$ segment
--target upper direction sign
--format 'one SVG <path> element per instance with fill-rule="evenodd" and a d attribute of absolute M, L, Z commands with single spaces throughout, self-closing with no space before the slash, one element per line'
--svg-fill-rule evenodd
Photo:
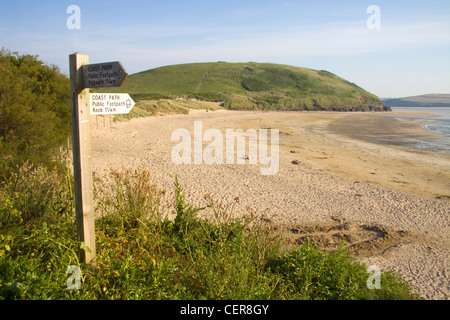
<path fill-rule="evenodd" d="M 119 114 L 128 114 L 131 110 L 135 104 L 132 98 L 126 93 L 90 93 L 90 114 L 93 115 Z"/>
<path fill-rule="evenodd" d="M 83 87 L 86 88 L 113 87 L 121 86 L 127 75 L 128 75 L 124 68 L 120 62 L 116 61 L 117 62 L 111 62 L 95 64 L 90 64 L 82 66 L 83 82 Z"/>

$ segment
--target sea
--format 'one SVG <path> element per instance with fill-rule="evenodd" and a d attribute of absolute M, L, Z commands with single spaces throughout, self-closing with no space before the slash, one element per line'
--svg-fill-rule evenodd
<path fill-rule="evenodd" d="M 407 119 L 426 123 L 421 126 L 431 132 L 441 136 L 433 139 L 429 138 L 418 137 L 411 141 L 410 142 L 410 146 L 414 148 L 450 154 L 450 108 L 446 107 L 425 107 L 421 108 L 417 107 L 392 107 L 392 111 L 398 111 L 419 114 L 416 116 L 409 115 L 402 116 L 397 115 L 393 116 L 400 121 Z M 427 116 L 421 116 L 421 114 L 427 114 Z"/>

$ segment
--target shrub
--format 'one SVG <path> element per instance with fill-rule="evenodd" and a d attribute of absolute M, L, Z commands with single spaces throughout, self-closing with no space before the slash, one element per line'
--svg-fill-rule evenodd
<path fill-rule="evenodd" d="M 361 264 L 348 254 L 342 247 L 333 252 L 321 251 L 310 244 L 307 244 L 296 248 L 268 262 L 267 267 L 271 269 L 275 274 L 280 274 L 289 285 L 292 296 L 304 300 L 358 300 L 387 299 L 393 300 L 416 299 L 419 297 L 411 294 L 409 285 L 401 281 L 399 277 L 391 272 L 382 274 L 380 282 L 382 284 L 380 289 L 372 290 L 367 287 L 368 274 L 366 265 Z"/>
<path fill-rule="evenodd" d="M 34 164 L 41 163 L 52 167 L 55 160 L 53 156 L 59 147 L 70 135 L 70 94 L 69 79 L 61 73 L 56 66 L 49 66 L 38 60 L 37 56 L 13 54 L 3 48 L 0 53 L 0 173 L 4 173 L 0 179 L 11 170 L 27 161 Z"/>

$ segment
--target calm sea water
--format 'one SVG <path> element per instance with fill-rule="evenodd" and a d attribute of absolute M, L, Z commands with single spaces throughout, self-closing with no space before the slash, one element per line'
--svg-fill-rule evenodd
<path fill-rule="evenodd" d="M 450 108 L 435 108 L 431 107 L 425 108 L 416 108 L 394 107 L 392 111 L 405 111 L 419 114 L 416 116 L 395 116 L 398 120 L 402 120 L 402 118 L 407 118 L 422 122 L 424 121 L 428 122 L 422 126 L 431 132 L 441 135 L 441 138 L 432 139 L 418 138 L 410 145 L 415 148 L 441 152 L 450 154 Z M 419 115 L 425 113 L 431 115 L 426 117 L 425 117 Z"/>

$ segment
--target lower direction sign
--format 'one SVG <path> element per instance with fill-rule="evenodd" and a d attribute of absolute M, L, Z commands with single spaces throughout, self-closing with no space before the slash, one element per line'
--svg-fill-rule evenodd
<path fill-rule="evenodd" d="M 91 115 L 119 114 L 128 114 L 131 110 L 135 104 L 132 98 L 126 93 L 90 93 L 90 111 Z"/>

